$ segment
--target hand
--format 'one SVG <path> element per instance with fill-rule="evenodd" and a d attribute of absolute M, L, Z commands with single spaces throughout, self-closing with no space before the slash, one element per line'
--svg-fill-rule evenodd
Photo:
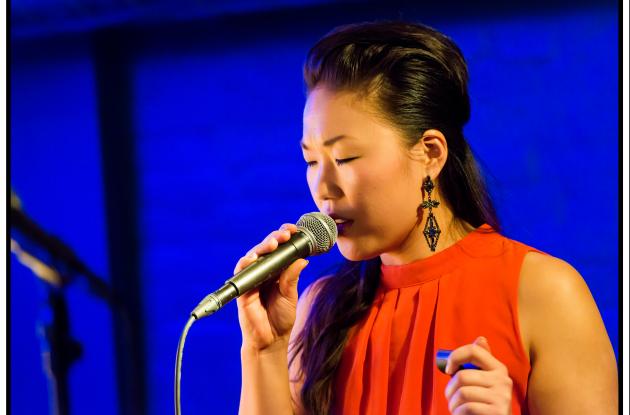
<path fill-rule="evenodd" d="M 481 369 L 464 369 L 456 372 L 447 385 L 445 392 L 451 414 L 456 415 L 471 415 L 475 414 L 492 415 L 506 415 L 511 414 L 512 387 L 513 383 L 508 374 L 507 367 L 494 357 L 491 353 L 487 338 L 479 337 L 472 343 L 458 348 L 451 352 L 445 369 L 447 374 L 453 374 L 458 367 L 466 363 L 472 363 Z"/>
<path fill-rule="evenodd" d="M 303 259 L 298 259 L 282 272 L 278 281 L 269 281 L 237 298 L 238 315 L 243 337 L 243 346 L 258 351 L 264 350 L 275 344 L 288 344 L 288 339 L 296 317 L 296 309 L 298 297 L 297 284 L 300 273 L 309 262 Z M 274 251 L 280 244 L 289 240 L 291 235 L 297 231 L 297 226 L 293 224 L 284 224 L 277 230 L 268 235 L 261 243 L 257 245 L 238 261 L 234 270 L 234 275 L 254 262 L 259 256 Z"/>

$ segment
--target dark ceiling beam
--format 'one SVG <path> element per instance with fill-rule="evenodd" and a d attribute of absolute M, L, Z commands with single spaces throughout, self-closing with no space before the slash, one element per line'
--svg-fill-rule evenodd
<path fill-rule="evenodd" d="M 10 10 L 11 39 L 16 41 L 58 36 L 79 35 L 98 30 L 121 26 L 134 27 L 175 25 L 202 20 L 212 20 L 247 15 L 282 13 L 291 12 L 308 18 L 312 14 L 333 15 L 338 12 L 349 15 L 381 10 L 388 11 L 399 9 L 401 14 L 412 11 L 433 17 L 455 20 L 462 18 L 496 17 L 504 14 L 548 12 L 586 7 L 618 6 L 618 0 L 521 0 L 514 1 L 488 0 L 481 2 L 472 2 L 468 0 L 446 0 L 438 2 L 423 2 L 416 0 L 268 0 L 264 2 L 253 2 L 248 0 L 214 1 L 201 2 L 190 0 L 183 1 L 169 0 L 105 2 L 98 0 L 84 0 L 77 2 L 60 2 L 53 6 L 48 3 L 39 6 L 21 7 L 13 0 Z"/>
<path fill-rule="evenodd" d="M 264 2 L 252 2 L 247 0 L 215 1 L 200 2 L 196 1 L 155 0 L 151 1 L 134 1 L 105 3 L 97 0 L 83 0 L 78 2 L 60 2 L 52 6 L 48 3 L 42 2 L 42 7 L 32 6 L 22 7 L 13 0 L 10 12 L 11 34 L 14 39 L 37 38 L 73 33 L 78 34 L 123 25 L 138 25 L 212 18 L 245 13 L 267 12 L 285 8 L 298 8 L 338 3 L 359 3 L 361 0 L 268 0 Z"/>

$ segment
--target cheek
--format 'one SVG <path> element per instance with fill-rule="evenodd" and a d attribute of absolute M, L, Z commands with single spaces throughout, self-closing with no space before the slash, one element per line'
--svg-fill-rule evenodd
<path fill-rule="evenodd" d="M 355 188 L 357 189 L 356 196 L 363 210 L 370 215 L 372 219 L 386 222 L 403 218 L 398 215 L 414 215 L 421 201 L 420 184 L 416 184 L 411 177 L 400 167 L 389 167 L 368 172 L 361 175 L 357 175 L 356 180 L 358 184 Z"/>
<path fill-rule="evenodd" d="M 417 224 L 418 219 L 417 211 L 421 201 L 420 185 L 413 182 L 412 174 L 405 174 L 404 166 L 396 165 L 380 165 L 368 170 L 355 170 L 354 174 L 346 176 L 346 189 L 351 189 L 347 195 L 356 214 L 357 226 L 354 233 L 350 233 L 348 237 L 339 239 L 338 246 L 341 253 L 345 258 L 355 261 L 370 259 L 400 244 L 409 234 Z"/>
<path fill-rule="evenodd" d="M 306 172 L 306 179 L 310 194 L 312 199 L 318 207 L 319 209 L 319 202 L 316 196 L 317 196 L 316 187 L 316 175 L 317 173 L 315 169 L 310 167 L 307 167 Z"/>

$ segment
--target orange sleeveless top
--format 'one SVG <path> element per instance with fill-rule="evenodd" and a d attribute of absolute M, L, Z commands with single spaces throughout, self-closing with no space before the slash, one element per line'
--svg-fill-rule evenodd
<path fill-rule="evenodd" d="M 450 414 L 444 391 L 451 377 L 439 371 L 436 365 L 436 353 L 438 349 L 452 350 L 472 342 L 479 336 L 487 337 L 493 355 L 506 366 L 513 381 L 512 414 L 527 413 L 526 395 L 530 363 L 521 341 L 517 311 L 518 279 L 523 258 L 528 251 L 543 252 L 502 236 L 485 223 L 450 247 L 431 256 L 405 265 L 381 267 L 381 280 L 372 306 L 363 319 L 353 329 L 343 354 L 335 379 L 332 413 L 347 415 L 414 414 L 439 415 Z"/>

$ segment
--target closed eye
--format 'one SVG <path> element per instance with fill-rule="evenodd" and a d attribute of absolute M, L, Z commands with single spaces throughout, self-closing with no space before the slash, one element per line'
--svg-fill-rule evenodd
<path fill-rule="evenodd" d="M 339 159 L 335 159 L 336 164 L 339 166 L 347 163 L 358 158 L 359 157 L 350 157 L 352 158 Z"/>
<path fill-rule="evenodd" d="M 350 157 L 352 158 L 339 159 L 335 159 L 335 163 L 339 166 L 340 166 L 358 158 L 360 157 Z M 308 167 L 312 167 L 316 165 L 317 163 L 317 161 L 306 161 L 306 163 Z"/>

